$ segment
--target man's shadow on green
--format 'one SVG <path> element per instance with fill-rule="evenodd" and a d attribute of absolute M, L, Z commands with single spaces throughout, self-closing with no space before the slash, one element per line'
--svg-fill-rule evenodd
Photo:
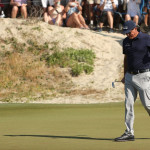
<path fill-rule="evenodd" d="M 114 139 L 110 138 L 94 138 L 90 137 L 76 136 L 62 136 L 48 135 L 3 135 L 5 136 L 16 137 L 20 137 L 18 136 L 23 137 L 42 137 L 46 138 L 61 139 L 73 139 L 88 140 L 93 140 L 108 141 L 114 141 Z M 135 138 L 137 141 L 137 139 L 140 140 L 149 140 L 150 138 Z"/>
<path fill-rule="evenodd" d="M 5 136 L 16 137 L 20 137 L 18 136 L 23 137 L 43 137 L 48 138 L 59 139 L 63 138 L 61 139 L 74 139 L 89 140 L 105 140 L 112 141 L 115 139 L 107 138 L 94 138 L 90 137 L 78 136 L 62 136 L 48 135 L 3 135 Z"/>

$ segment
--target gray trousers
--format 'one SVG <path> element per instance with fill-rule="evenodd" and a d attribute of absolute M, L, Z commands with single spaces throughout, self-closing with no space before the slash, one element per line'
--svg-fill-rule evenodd
<path fill-rule="evenodd" d="M 125 75 L 125 118 L 126 132 L 134 135 L 134 131 L 133 127 L 134 121 L 134 103 L 137 97 L 137 93 L 139 93 L 140 99 L 144 107 L 150 116 L 150 72 L 141 73 L 136 75 L 133 75 L 127 72 Z"/>

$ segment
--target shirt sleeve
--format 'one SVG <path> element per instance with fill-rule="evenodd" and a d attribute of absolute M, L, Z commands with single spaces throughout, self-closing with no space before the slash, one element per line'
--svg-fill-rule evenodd
<path fill-rule="evenodd" d="M 125 45 L 125 40 L 123 40 L 123 45 L 122 43 L 123 50 L 123 54 L 126 54 Z"/>
<path fill-rule="evenodd" d="M 149 34 L 147 42 L 147 45 L 150 49 L 150 36 Z"/>

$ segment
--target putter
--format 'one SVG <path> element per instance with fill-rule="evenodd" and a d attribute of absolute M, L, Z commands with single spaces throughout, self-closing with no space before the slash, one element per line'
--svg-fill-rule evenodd
<path fill-rule="evenodd" d="M 116 78 L 114 82 L 112 82 L 112 87 L 115 88 L 115 82 L 123 82 L 121 81 L 117 81 Z"/>

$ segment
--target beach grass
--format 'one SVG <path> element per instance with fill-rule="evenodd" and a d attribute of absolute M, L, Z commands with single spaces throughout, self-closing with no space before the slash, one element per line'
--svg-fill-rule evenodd
<path fill-rule="evenodd" d="M 114 142 L 114 138 L 121 135 L 124 131 L 125 127 L 124 122 L 124 102 L 117 103 L 95 104 L 80 105 L 78 104 L 73 105 L 39 104 L 0 104 L 0 144 L 1 142 L 0 150 L 62 150 L 136 150 L 149 149 L 150 143 L 150 136 L 149 132 L 150 128 L 150 120 L 144 109 L 138 100 L 135 105 L 135 113 L 136 117 L 135 122 L 135 138 L 136 138 L 134 142 Z"/>

